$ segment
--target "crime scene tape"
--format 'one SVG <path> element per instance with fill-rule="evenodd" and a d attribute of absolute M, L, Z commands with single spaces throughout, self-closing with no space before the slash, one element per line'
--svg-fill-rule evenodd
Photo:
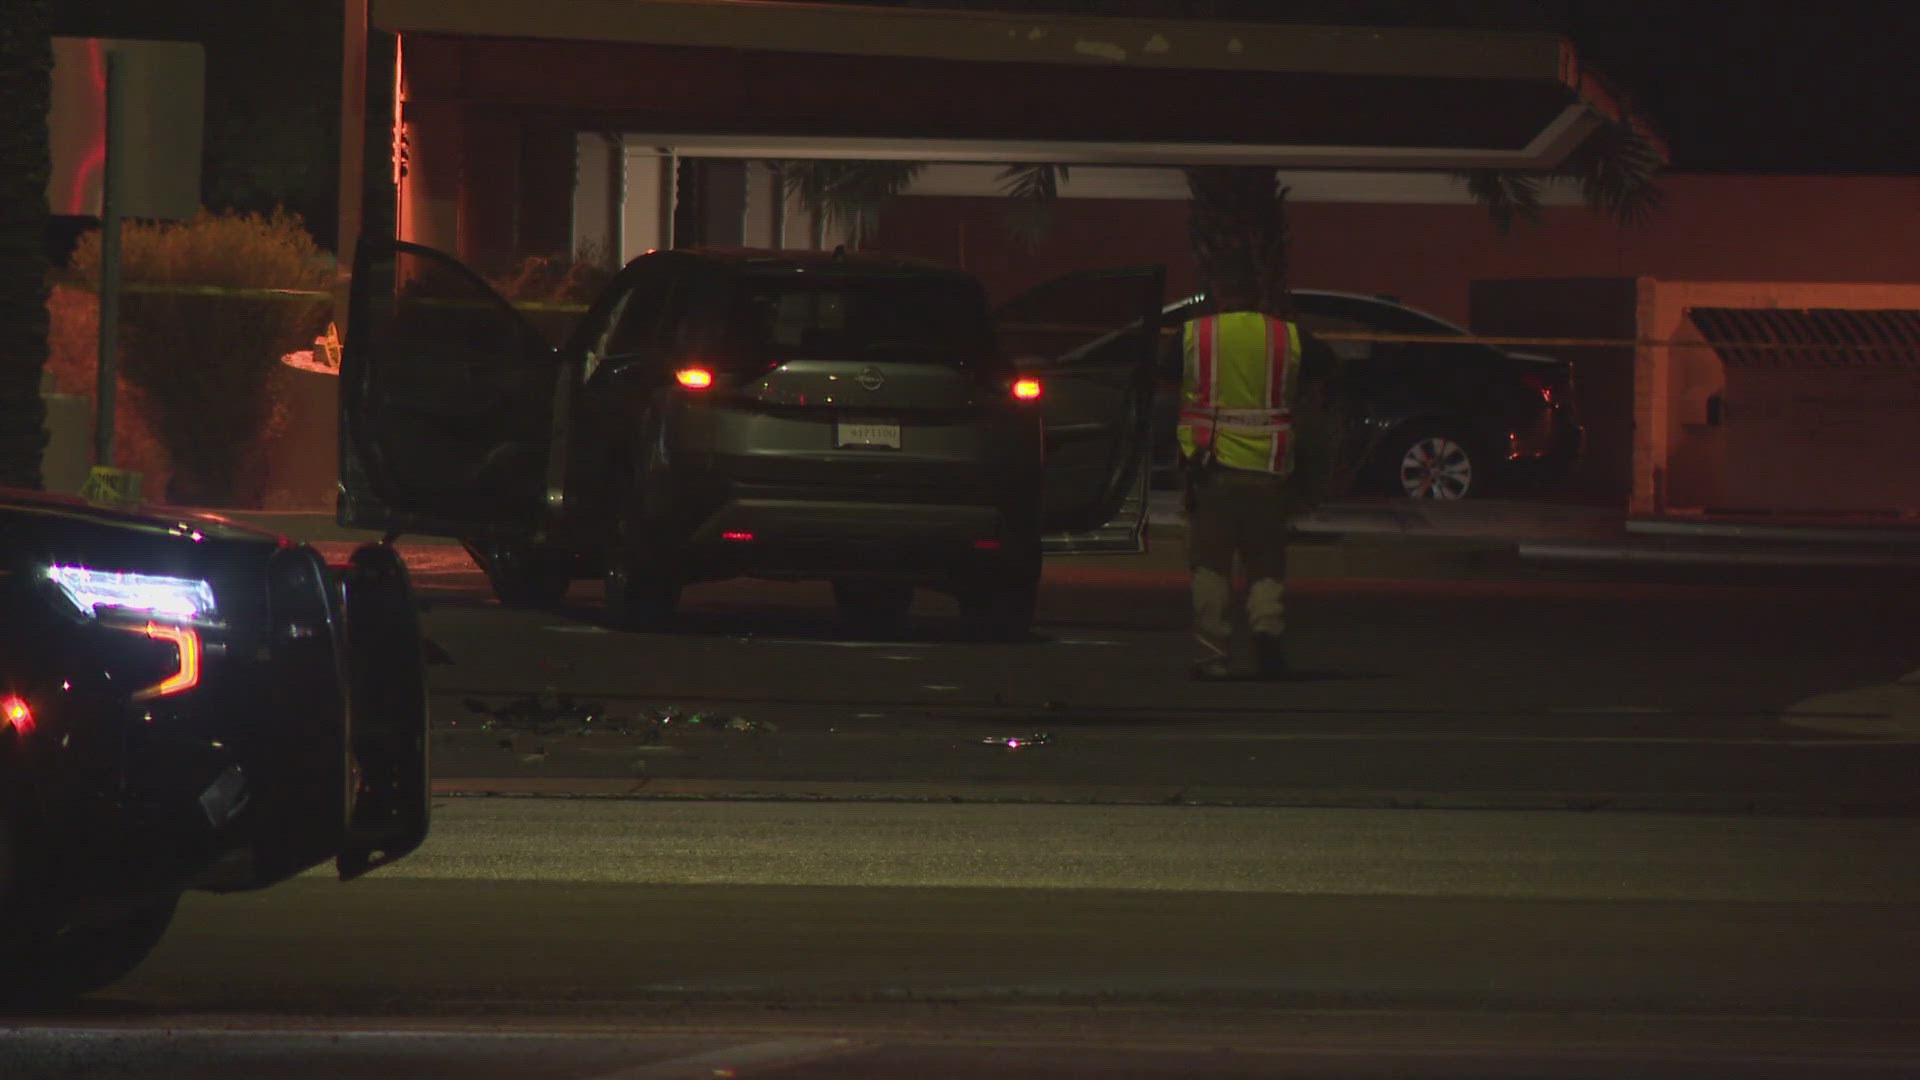
<path fill-rule="evenodd" d="M 220 298 L 302 300 L 332 300 L 335 294 L 322 290 L 230 287 L 217 286 L 162 285 L 131 283 L 120 286 L 123 292 L 151 295 L 169 295 Z M 587 304 L 535 301 L 510 301 L 510 306 L 519 310 L 583 313 L 589 309 Z M 406 302 L 416 305 L 442 307 L 491 307 L 483 298 L 407 297 Z"/>
<path fill-rule="evenodd" d="M 1579 348 L 1666 348 L 1786 352 L 1887 353 L 1920 359 L 1914 343 L 1739 341 L 1710 341 L 1699 338 L 1619 338 L 1395 333 L 1333 330 L 1314 332 L 1323 341 L 1394 343 L 1471 344 L 1510 347 Z M 332 299 L 333 293 L 317 290 L 236 288 L 216 286 L 126 284 L 122 290 L 130 293 L 293 300 Z M 1001 330 L 1016 332 L 1105 334 L 1115 332 L 1112 326 L 1020 323 L 1002 325 Z M 448 308 L 488 308 L 493 306 L 481 297 L 405 297 L 398 301 L 414 306 Z M 521 311 L 581 314 L 588 310 L 587 304 L 537 301 L 509 301 L 510 307 Z M 1160 333 L 1165 337 L 1181 332 L 1178 325 L 1162 325 Z"/>
<path fill-rule="evenodd" d="M 1868 343 L 1753 341 L 1711 341 L 1699 338 L 1607 338 L 1447 334 L 1426 334 L 1361 331 L 1312 331 L 1320 340 L 1391 343 L 1476 344 L 1484 345 L 1575 348 L 1630 348 L 1653 347 L 1771 351 L 1888 352 L 1920 359 L 1920 347 L 1913 343 Z M 1013 332 L 1094 334 L 1115 332 L 1111 328 L 1091 325 L 1019 323 L 1001 325 L 1000 330 Z M 1181 334 L 1180 325 L 1161 325 L 1159 332 L 1163 338 Z"/>
<path fill-rule="evenodd" d="M 131 507 L 140 503 L 142 496 L 142 473 L 97 465 L 91 468 L 80 492 L 82 498 L 92 504 L 111 507 Z"/>

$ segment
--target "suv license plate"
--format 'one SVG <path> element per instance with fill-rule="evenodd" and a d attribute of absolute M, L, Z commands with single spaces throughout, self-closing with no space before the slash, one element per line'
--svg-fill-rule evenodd
<path fill-rule="evenodd" d="M 854 447 L 901 448 L 900 427 L 897 423 L 838 423 L 837 428 L 837 446 L 843 448 Z"/>

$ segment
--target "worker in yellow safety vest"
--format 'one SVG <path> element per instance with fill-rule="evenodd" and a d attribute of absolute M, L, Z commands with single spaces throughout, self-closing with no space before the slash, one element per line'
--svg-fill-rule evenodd
<path fill-rule="evenodd" d="M 1216 287 L 1213 312 L 1187 321 L 1182 329 L 1183 383 L 1177 434 L 1186 469 L 1191 585 L 1195 632 L 1204 652 L 1191 671 L 1195 679 L 1285 678 L 1288 670 L 1282 639 L 1286 548 L 1295 515 L 1306 509 L 1316 486 L 1297 474 L 1303 448 L 1319 470 L 1324 446 L 1300 447 L 1295 413 L 1303 398 L 1302 389 L 1332 376 L 1335 358 L 1325 344 L 1295 324 L 1260 313 L 1249 288 Z M 1246 616 L 1253 644 L 1252 671 L 1233 657 L 1234 562 L 1237 554 L 1247 581 Z M 1316 433 L 1326 426 L 1316 422 L 1301 426 Z M 1322 400 L 1318 393 L 1305 395 L 1309 403 Z"/>

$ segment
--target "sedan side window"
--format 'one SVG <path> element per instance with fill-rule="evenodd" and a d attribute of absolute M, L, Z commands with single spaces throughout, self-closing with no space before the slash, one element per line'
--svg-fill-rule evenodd
<path fill-rule="evenodd" d="M 1375 353 L 1378 343 L 1367 339 L 1368 335 L 1379 332 L 1376 328 L 1356 320 L 1299 311 L 1294 317 L 1302 328 L 1322 338 L 1342 363 L 1369 360 Z"/>

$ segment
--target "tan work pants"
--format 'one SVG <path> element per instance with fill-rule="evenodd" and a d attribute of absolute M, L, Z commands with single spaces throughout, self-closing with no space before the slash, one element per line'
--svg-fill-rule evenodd
<path fill-rule="evenodd" d="M 1245 606 L 1248 628 L 1256 635 L 1278 638 L 1284 630 L 1284 582 L 1286 574 L 1286 547 L 1297 500 L 1286 478 L 1266 473 L 1216 467 L 1195 485 L 1189 496 L 1189 557 L 1195 634 L 1213 657 L 1232 659 L 1235 556 L 1239 559 L 1248 583 Z"/>

